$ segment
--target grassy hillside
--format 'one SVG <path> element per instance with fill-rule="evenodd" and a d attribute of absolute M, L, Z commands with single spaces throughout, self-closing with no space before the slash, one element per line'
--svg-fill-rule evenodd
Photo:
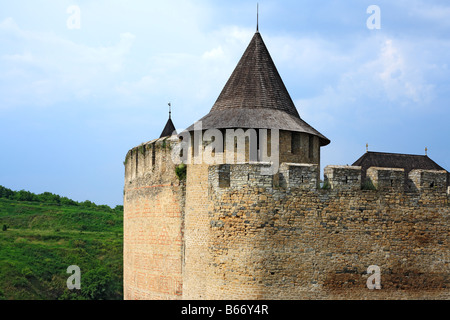
<path fill-rule="evenodd" d="M 11 196 L 0 198 L 0 299 L 122 299 L 122 285 L 123 211 L 121 206 L 112 209 L 107 206 L 97 206 L 90 202 L 81 203 L 64 201 L 55 201 L 55 197 L 47 202 L 40 202 L 37 197 L 34 201 L 17 200 L 17 192 Z M 78 265 L 81 271 L 81 290 L 68 290 L 66 282 L 71 274 L 65 272 L 70 265 Z"/>

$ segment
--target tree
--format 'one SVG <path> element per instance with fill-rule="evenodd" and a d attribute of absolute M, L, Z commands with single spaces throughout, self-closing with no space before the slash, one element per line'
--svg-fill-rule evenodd
<path fill-rule="evenodd" d="M 6 188 L 2 186 L 0 186 L 0 198 L 12 199 L 14 196 L 14 191 L 13 191 L 10 189 Z"/>

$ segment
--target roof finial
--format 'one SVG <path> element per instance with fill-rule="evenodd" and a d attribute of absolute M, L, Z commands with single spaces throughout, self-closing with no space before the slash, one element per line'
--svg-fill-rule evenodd
<path fill-rule="evenodd" d="M 171 103 L 170 102 L 168 103 L 169 109 L 169 119 L 171 119 Z"/>
<path fill-rule="evenodd" d="M 366 152 L 368 152 L 368 146 L 369 146 L 367 142 L 366 144 Z"/>
<path fill-rule="evenodd" d="M 429 148 L 425 147 L 425 154 L 427 157 L 427 153 L 428 149 Z"/>
<path fill-rule="evenodd" d="M 259 32 L 259 5 L 257 2 L 257 22 L 256 31 Z"/>

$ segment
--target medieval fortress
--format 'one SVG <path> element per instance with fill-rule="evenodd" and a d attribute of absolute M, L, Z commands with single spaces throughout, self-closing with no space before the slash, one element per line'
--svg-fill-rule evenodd
<path fill-rule="evenodd" d="M 351 166 L 326 166 L 324 172 L 324 181 L 320 181 L 320 149 L 331 142 L 301 118 L 286 89 L 258 30 L 208 115 L 182 132 L 174 133 L 175 128 L 170 118 L 160 137 L 131 149 L 125 159 L 124 212 L 124 298 L 130 299 L 450 299 L 450 202 L 449 173 L 426 156 L 391 154 L 368 152 Z M 377 266 L 380 287 L 370 289 L 371 266 Z"/>

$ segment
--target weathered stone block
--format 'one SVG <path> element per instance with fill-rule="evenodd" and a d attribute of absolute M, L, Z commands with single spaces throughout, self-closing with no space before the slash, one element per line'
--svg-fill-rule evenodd
<path fill-rule="evenodd" d="M 429 170 L 415 169 L 410 171 L 409 178 L 415 186 L 418 191 L 427 190 L 445 191 L 447 187 L 447 172 L 444 170 Z"/>
<path fill-rule="evenodd" d="M 389 168 L 371 167 L 367 170 L 367 174 L 366 178 L 370 180 L 375 187 L 379 190 L 385 189 L 389 189 L 404 190 L 404 169 L 394 168 Z"/>
<path fill-rule="evenodd" d="M 271 164 L 265 163 L 249 163 L 245 164 L 230 164 L 230 188 L 241 188 L 247 186 L 259 187 L 266 188 L 271 188 L 273 185 L 273 175 L 266 175 L 262 174 L 263 168 L 269 168 Z"/>
<path fill-rule="evenodd" d="M 357 166 L 338 166 L 334 165 L 325 167 L 324 172 L 324 177 L 326 182 L 330 185 L 331 189 L 350 190 L 357 190 L 361 189 L 361 167 Z"/>
<path fill-rule="evenodd" d="M 282 186 L 289 188 L 297 188 L 309 190 L 314 190 L 318 188 L 318 182 L 319 172 L 318 165 L 312 164 L 303 164 L 287 163 L 283 163 L 280 167 L 280 174 L 283 178 Z"/>

